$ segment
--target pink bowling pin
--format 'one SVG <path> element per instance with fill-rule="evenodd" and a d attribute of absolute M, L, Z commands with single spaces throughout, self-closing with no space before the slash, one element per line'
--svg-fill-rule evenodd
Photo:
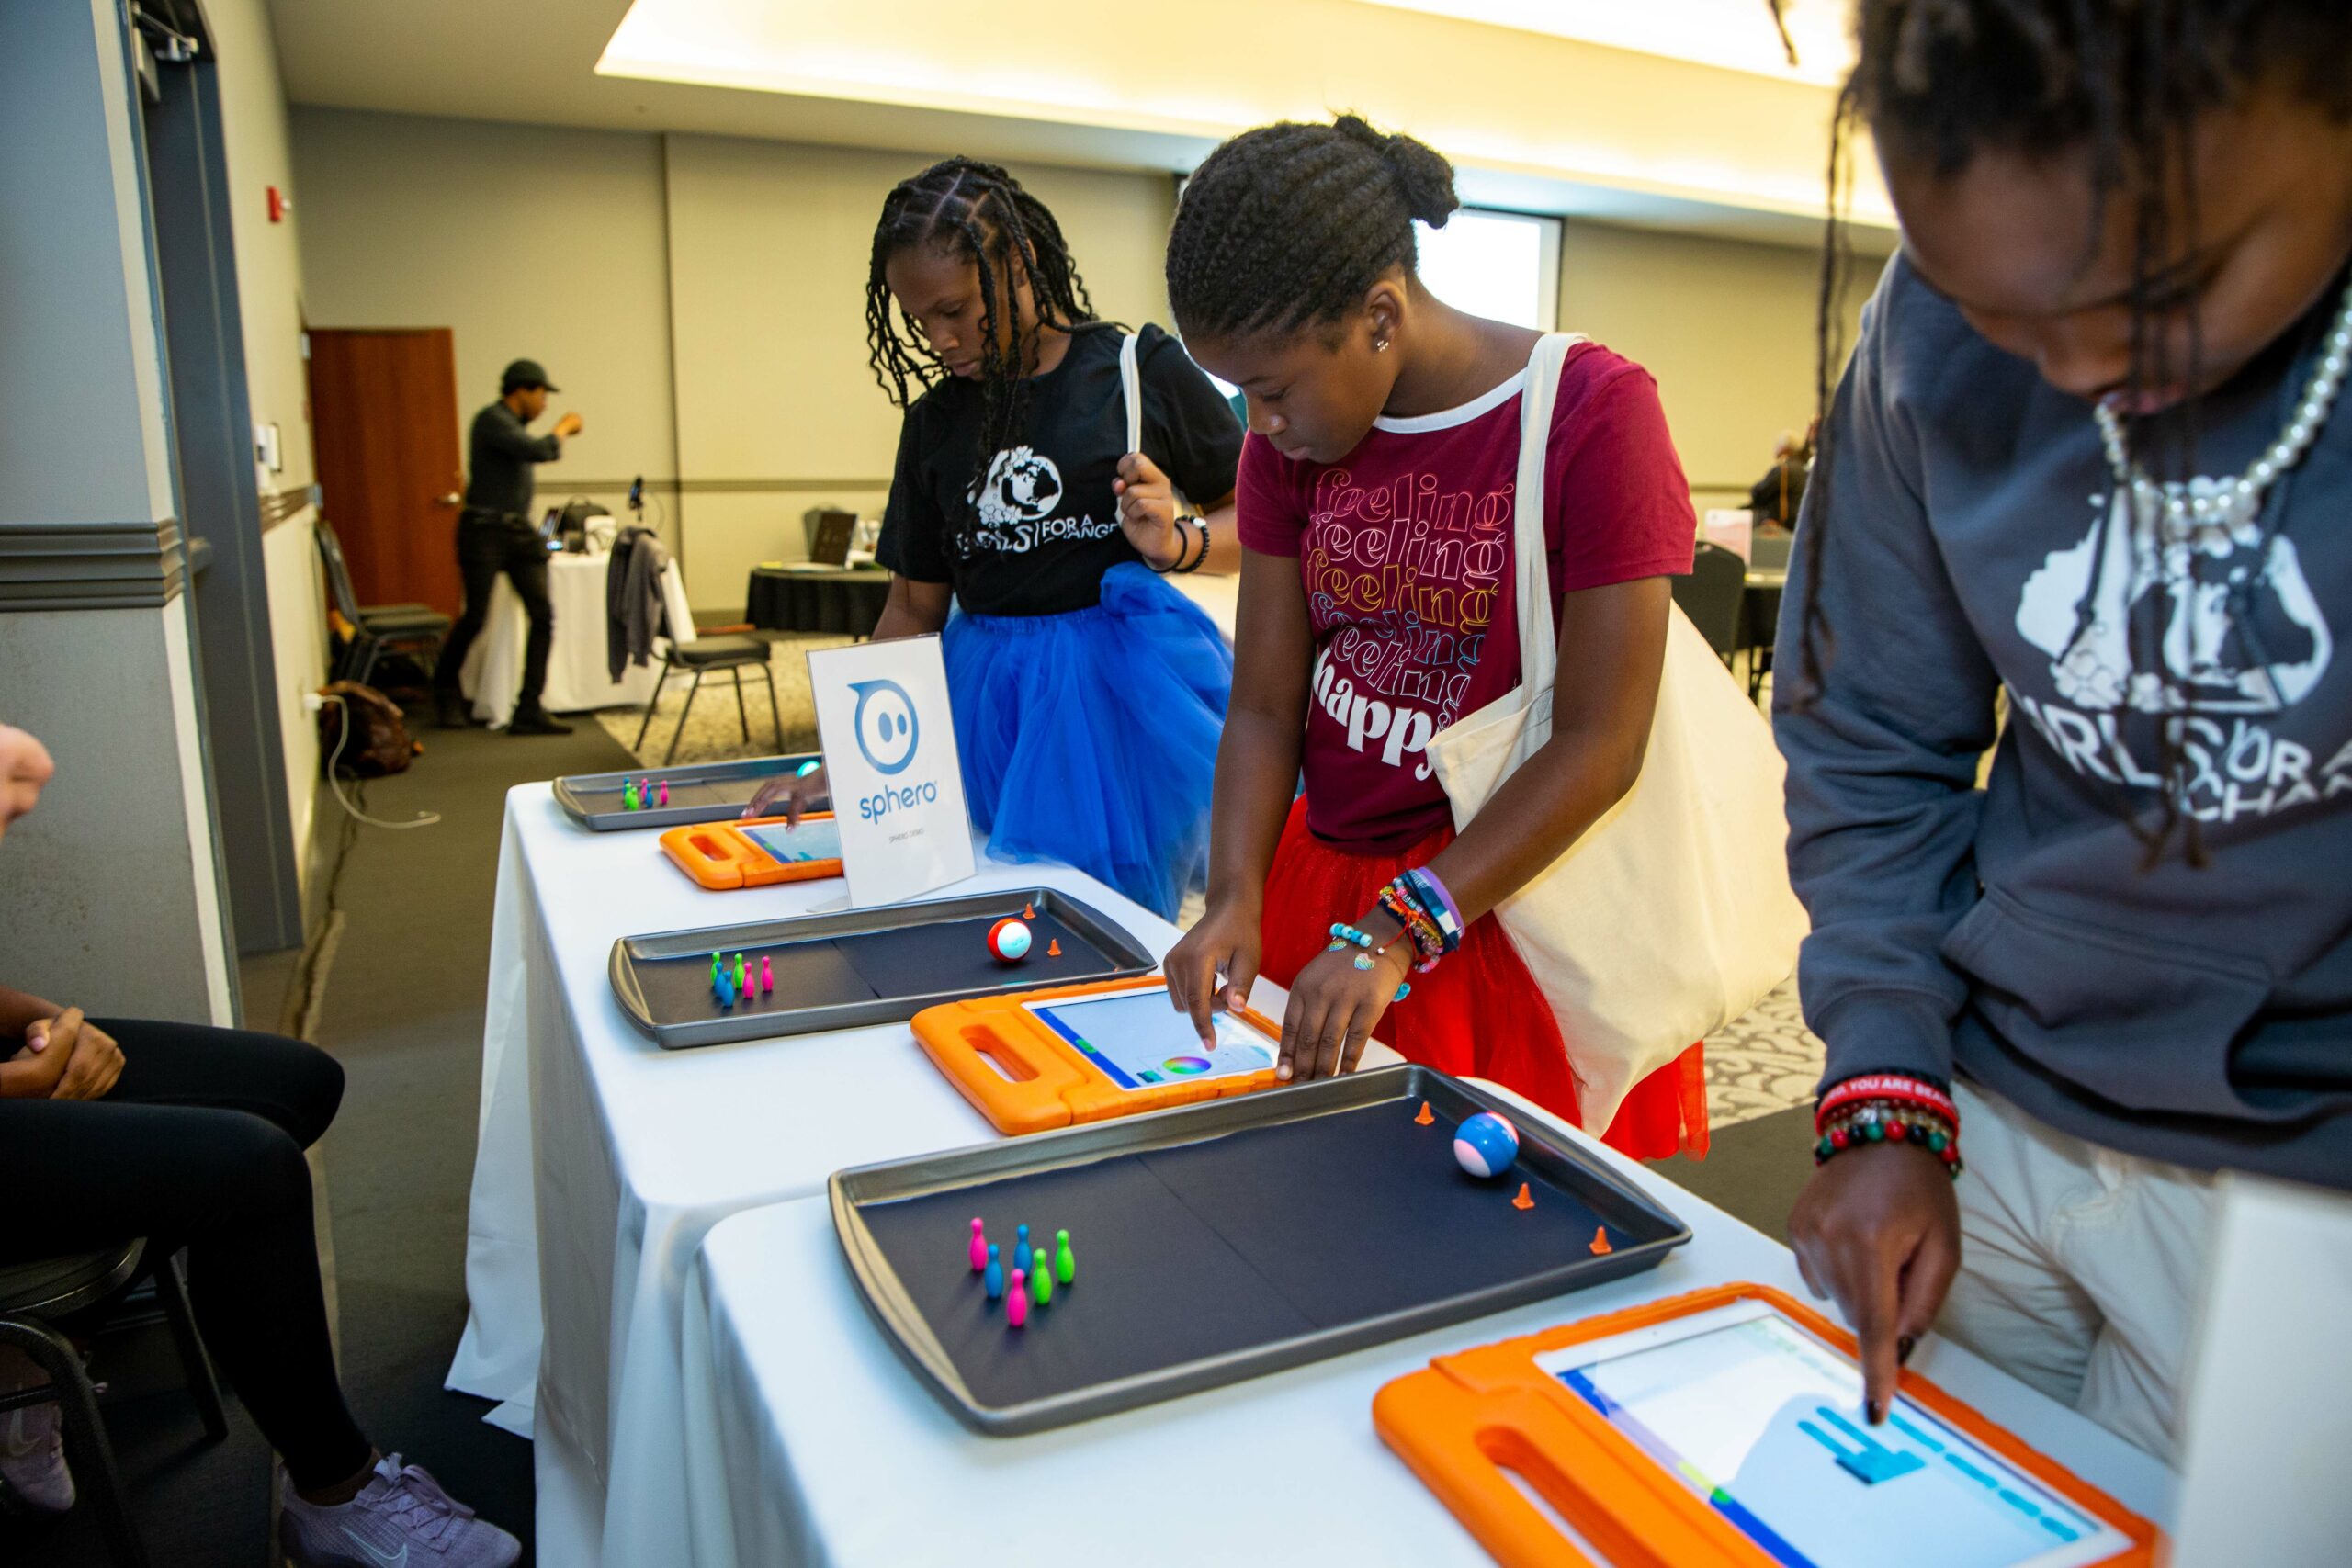
<path fill-rule="evenodd" d="M 658 804 L 664 808 L 670 804 L 670 793 L 666 779 L 659 784 Z"/>
<path fill-rule="evenodd" d="M 1026 1275 L 1024 1270 L 1015 1268 L 1011 1276 L 1010 1287 L 1006 1299 L 1006 1314 L 1009 1325 L 1014 1327 L 1024 1326 L 1029 1314 L 1029 1300 L 1026 1290 Z"/>
<path fill-rule="evenodd" d="M 971 1267 L 974 1271 L 985 1271 L 988 1260 L 988 1249 L 983 1232 L 982 1218 L 975 1217 L 971 1223 L 971 1233 L 968 1255 Z"/>
<path fill-rule="evenodd" d="M 763 995 L 772 994 L 774 987 L 772 964 L 770 956 L 763 955 L 760 975 L 760 985 Z"/>

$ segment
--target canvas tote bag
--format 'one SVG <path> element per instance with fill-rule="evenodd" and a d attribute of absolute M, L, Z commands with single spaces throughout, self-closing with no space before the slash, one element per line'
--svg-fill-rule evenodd
<path fill-rule="evenodd" d="M 1567 1048 L 1585 1129 L 1599 1136 L 1634 1084 L 1752 1006 L 1790 974 L 1809 923 L 1788 882 L 1782 761 L 1764 719 L 1679 607 L 1672 608 L 1661 683 L 1644 766 L 1634 787 L 1559 857 L 1498 908 L 1498 919 L 1553 1008 Z M 1544 336 L 1532 355 L 1524 389 L 1514 521 L 1521 684 L 1432 737 L 1426 749 L 1459 829 L 1467 828 L 1493 794 L 1550 739 L 1558 646 L 1546 564 L 1544 502 L 1546 453 L 1561 367 L 1575 334 Z"/>

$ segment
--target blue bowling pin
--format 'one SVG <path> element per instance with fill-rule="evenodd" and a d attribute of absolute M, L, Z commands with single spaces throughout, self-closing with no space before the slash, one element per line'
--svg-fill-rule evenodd
<path fill-rule="evenodd" d="M 984 1276 L 984 1283 L 988 1298 L 992 1301 L 1001 1298 L 1005 1290 L 1005 1273 L 999 1258 L 1000 1249 L 998 1244 L 989 1244 L 988 1259 Z"/>
<path fill-rule="evenodd" d="M 1015 1269 L 1029 1271 L 1033 1263 L 1033 1252 L 1029 1237 L 1029 1226 L 1024 1224 L 1017 1226 L 1016 1240 L 1012 1261 Z"/>

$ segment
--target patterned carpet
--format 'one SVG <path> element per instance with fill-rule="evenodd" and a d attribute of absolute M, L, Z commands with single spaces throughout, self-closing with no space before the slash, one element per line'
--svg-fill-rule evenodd
<path fill-rule="evenodd" d="M 1771 1112 L 1810 1103 L 1824 1061 L 1824 1043 L 1804 1025 L 1793 976 L 1747 1013 L 1704 1041 L 1711 1123 L 1718 1129 Z"/>

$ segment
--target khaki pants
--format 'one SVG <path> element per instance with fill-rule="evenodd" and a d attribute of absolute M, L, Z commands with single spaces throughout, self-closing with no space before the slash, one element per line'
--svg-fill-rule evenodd
<path fill-rule="evenodd" d="M 2207 1175 L 2106 1149 L 2042 1124 L 1997 1097 L 1963 1084 L 1957 1087 L 1966 1168 L 1959 1182 L 1963 1243 L 1962 1267 L 1936 1325 L 1940 1333 L 2168 1463 L 2177 1461 L 2178 1399 L 2214 1217 L 2212 1179 Z"/>

